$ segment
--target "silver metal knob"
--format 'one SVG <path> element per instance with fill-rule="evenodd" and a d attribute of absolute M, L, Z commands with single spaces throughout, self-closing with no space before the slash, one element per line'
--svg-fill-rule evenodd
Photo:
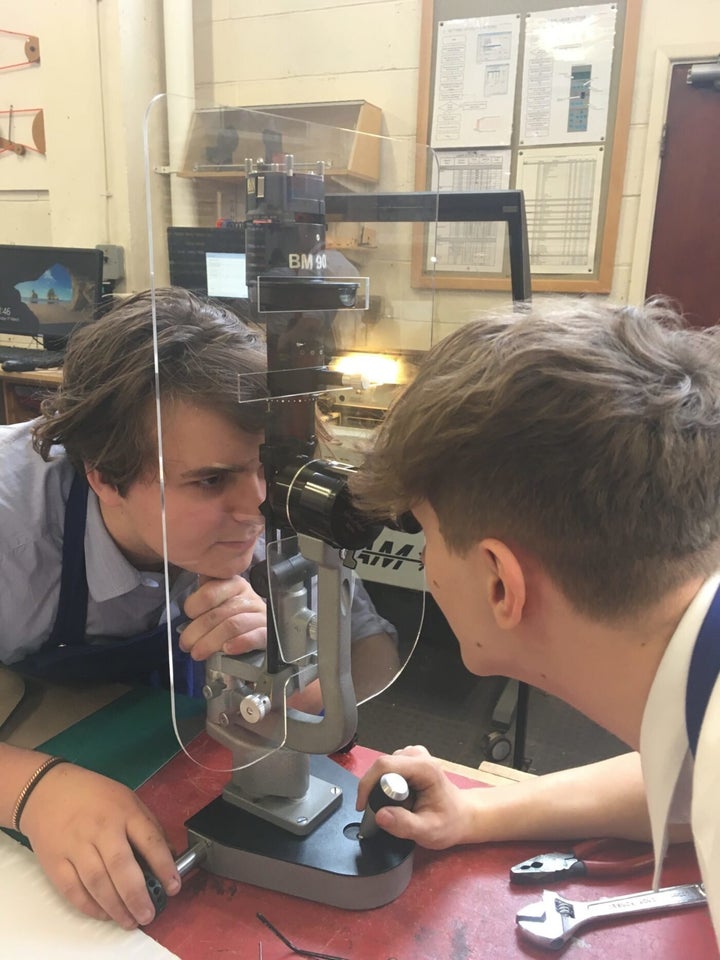
<path fill-rule="evenodd" d="M 240 704 L 240 714 L 247 723 L 254 724 L 259 722 L 267 716 L 271 708 L 271 700 L 264 694 L 257 693 L 249 695 L 242 700 Z"/>
<path fill-rule="evenodd" d="M 221 695 L 226 690 L 226 685 L 222 679 L 216 679 L 203 685 L 202 690 L 202 694 L 205 699 L 209 701 Z"/>

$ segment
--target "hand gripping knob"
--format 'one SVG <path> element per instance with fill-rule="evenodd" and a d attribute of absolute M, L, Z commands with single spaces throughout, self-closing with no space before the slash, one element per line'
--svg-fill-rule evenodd
<path fill-rule="evenodd" d="M 400 806 L 408 809 L 412 809 L 415 797 L 405 778 L 396 773 L 386 773 L 378 780 L 370 792 L 359 830 L 358 839 L 367 839 L 376 834 L 379 829 L 375 819 L 376 812 L 383 806 Z"/>

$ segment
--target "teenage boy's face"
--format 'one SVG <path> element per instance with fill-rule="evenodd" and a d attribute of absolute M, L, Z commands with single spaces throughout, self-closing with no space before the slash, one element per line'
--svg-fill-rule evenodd
<path fill-rule="evenodd" d="M 264 527 L 259 508 L 265 496 L 265 484 L 258 454 L 262 436 L 245 433 L 224 417 L 212 411 L 182 402 L 163 407 L 162 421 L 168 558 L 172 565 L 213 578 L 226 578 L 245 572 L 251 561 L 254 547 Z M 162 558 L 162 532 L 158 479 L 133 483 L 123 501 L 127 532 L 135 548 L 125 552 L 136 565 L 142 566 L 143 559 Z"/>

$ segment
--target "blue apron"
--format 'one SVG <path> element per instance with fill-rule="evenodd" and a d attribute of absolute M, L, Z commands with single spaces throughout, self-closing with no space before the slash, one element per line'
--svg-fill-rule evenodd
<path fill-rule="evenodd" d="M 697 637 L 690 662 L 686 694 L 686 725 L 691 752 L 694 758 L 706 709 L 714 687 L 720 673 L 720 590 L 717 590 Z"/>
<path fill-rule="evenodd" d="M 40 649 L 11 667 L 26 675 L 59 681 L 120 682 L 134 681 L 169 687 L 169 677 L 166 623 L 133 637 L 93 643 L 86 642 L 86 628 L 88 597 L 84 542 L 87 507 L 88 485 L 85 477 L 75 473 L 65 511 L 61 582 L 58 610 L 51 633 Z M 184 618 L 178 617 L 172 628 L 172 640 L 175 686 L 176 692 L 198 695 L 204 682 L 205 664 L 196 662 L 178 647 L 178 633 L 176 627 Z"/>

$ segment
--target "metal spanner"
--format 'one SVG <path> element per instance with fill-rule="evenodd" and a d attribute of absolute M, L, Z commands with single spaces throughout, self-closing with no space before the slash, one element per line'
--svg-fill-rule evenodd
<path fill-rule="evenodd" d="M 516 920 L 522 932 L 533 942 L 548 949 L 559 950 L 575 935 L 581 926 L 596 920 L 631 914 L 653 913 L 659 911 L 708 903 L 703 884 L 686 884 L 612 898 L 603 898 L 593 901 L 571 901 L 552 891 L 545 890 L 541 901 L 533 902 L 518 912 Z"/>

